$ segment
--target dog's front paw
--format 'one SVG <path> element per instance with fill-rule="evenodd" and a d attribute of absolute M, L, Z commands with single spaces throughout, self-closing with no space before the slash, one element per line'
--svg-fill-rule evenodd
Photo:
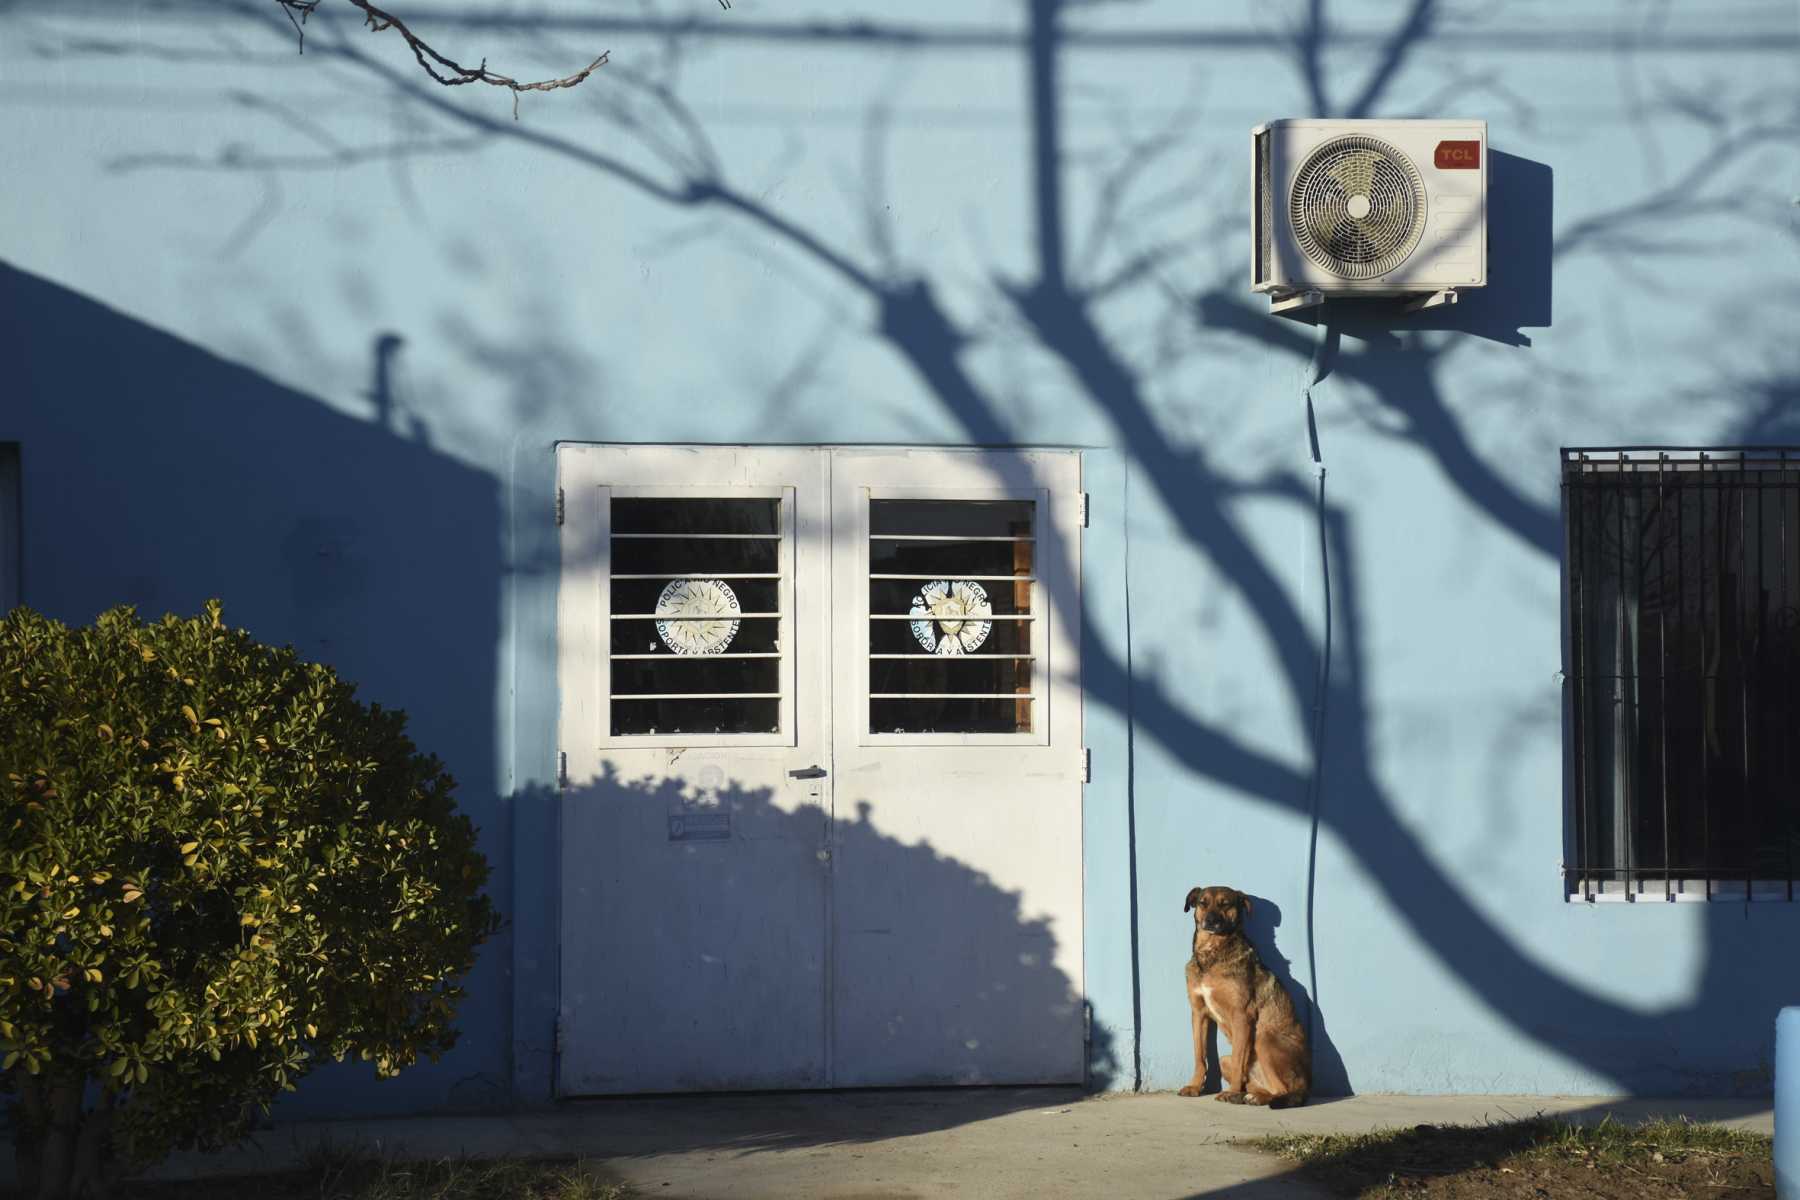
<path fill-rule="evenodd" d="M 1178 1095 L 1184 1097 L 1194 1097 L 1202 1095 L 1204 1091 L 1203 1085 L 1191 1084 L 1181 1087 L 1178 1091 Z"/>
<path fill-rule="evenodd" d="M 1214 1097 L 1218 1101 L 1236 1104 L 1244 1104 L 1247 1098 L 1245 1093 L 1241 1092 L 1222 1091 Z"/>

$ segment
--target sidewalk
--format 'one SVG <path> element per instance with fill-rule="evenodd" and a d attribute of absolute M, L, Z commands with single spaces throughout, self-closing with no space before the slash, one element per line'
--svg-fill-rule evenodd
<path fill-rule="evenodd" d="M 1281 1160 L 1231 1145 L 1229 1140 L 1272 1132 L 1355 1132 L 1423 1124 L 1475 1124 L 1551 1113 L 1589 1121 L 1683 1115 L 1765 1132 L 1773 1129 L 1769 1101 L 1657 1101 L 1580 1098 L 1367 1096 L 1320 1100 L 1299 1109 L 1274 1112 L 1167 1094 L 1085 1096 L 1075 1088 L 1007 1088 L 870 1092 L 772 1094 L 581 1101 L 544 1113 L 281 1124 L 244 1148 L 219 1156 L 182 1155 L 155 1172 L 155 1178 L 189 1178 L 269 1171 L 293 1164 L 322 1142 L 396 1157 L 513 1156 L 586 1158 L 642 1196 L 689 1200 L 766 1197 L 871 1200 L 950 1196 L 1051 1200 L 1120 1197 L 1268 1200 L 1322 1195 L 1293 1178 Z"/>

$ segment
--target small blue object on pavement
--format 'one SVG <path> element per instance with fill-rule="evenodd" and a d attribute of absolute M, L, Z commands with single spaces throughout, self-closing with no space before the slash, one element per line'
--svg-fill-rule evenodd
<path fill-rule="evenodd" d="M 1777 1200 L 1800 1200 L 1800 1007 L 1788 1007 L 1779 1012 L 1776 1024 L 1774 1134 L 1774 1169 Z"/>

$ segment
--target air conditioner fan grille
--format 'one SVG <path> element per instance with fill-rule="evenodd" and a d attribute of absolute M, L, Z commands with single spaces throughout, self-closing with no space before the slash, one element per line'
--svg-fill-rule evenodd
<path fill-rule="evenodd" d="M 1385 274 L 1402 264 L 1417 246 L 1425 228 L 1426 206 L 1423 180 L 1409 159 L 1396 148 L 1375 138 L 1355 135 L 1335 139 L 1317 148 L 1303 163 L 1295 178 L 1290 197 L 1290 224 L 1297 240 L 1311 261 L 1341 277 L 1365 280 Z"/>

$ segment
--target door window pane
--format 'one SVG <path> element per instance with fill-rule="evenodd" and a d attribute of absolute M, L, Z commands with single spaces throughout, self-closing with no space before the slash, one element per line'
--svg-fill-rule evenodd
<path fill-rule="evenodd" d="M 869 588 L 869 721 L 873 733 L 1031 733 L 1035 726 L 1036 647 L 1042 640 L 1035 630 L 1035 501 L 880 499 L 870 501 Z"/>
<path fill-rule="evenodd" d="M 631 499 L 612 499 L 610 678 L 612 735 L 779 733 L 783 648 L 780 644 L 782 577 L 780 500 L 773 499 Z"/>

